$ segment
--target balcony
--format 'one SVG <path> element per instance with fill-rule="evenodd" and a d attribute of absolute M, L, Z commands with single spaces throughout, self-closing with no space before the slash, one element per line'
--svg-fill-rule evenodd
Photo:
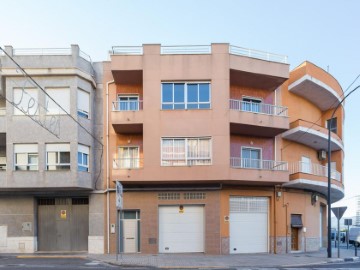
<path fill-rule="evenodd" d="M 230 179 L 235 180 L 241 180 L 245 183 L 249 182 L 260 182 L 272 184 L 279 183 L 284 183 L 289 181 L 288 163 L 283 161 L 265 160 L 252 159 L 235 157 L 230 157 L 230 168 L 231 166 L 230 175 Z"/>
<path fill-rule="evenodd" d="M 289 130 L 282 134 L 282 138 L 289 140 L 294 141 L 298 143 L 306 145 L 314 149 L 318 150 L 327 149 L 328 145 L 328 129 L 320 126 L 313 123 L 302 120 L 297 120 L 290 124 L 290 130 Z M 340 137 L 334 133 L 331 133 L 331 147 L 332 151 L 336 151 L 344 149 L 343 143 Z"/>
<path fill-rule="evenodd" d="M 65 191 L 74 191 L 79 190 L 88 191 L 93 189 L 93 186 L 91 174 L 87 172 L 79 172 L 75 173 L 69 170 L 45 171 L 11 171 L 11 179 L 8 174 L 8 179 L 6 182 L 5 172 L 0 171 L 0 189 L 4 191 L 10 191 L 10 190 L 18 192 L 27 191 L 32 192 Z M 4 177 L 1 177 L 2 173 L 4 173 Z"/>
<path fill-rule="evenodd" d="M 259 136 L 268 137 L 273 137 L 289 129 L 289 119 L 287 114 L 288 110 L 287 107 L 271 105 L 271 104 L 248 102 L 240 100 L 230 99 L 230 130 L 232 134 L 238 134 Z"/>
<path fill-rule="evenodd" d="M 318 164 L 304 162 L 298 161 L 300 162 L 294 162 L 289 164 L 290 182 L 284 184 L 284 186 L 294 188 L 311 190 L 322 194 L 327 197 L 328 184 L 327 181 L 328 171 L 328 167 Z M 344 192 L 342 182 L 341 173 L 335 170 L 331 170 L 331 176 L 332 182 L 331 187 L 332 197 L 332 202 L 335 202 L 339 200 L 344 197 Z"/>
<path fill-rule="evenodd" d="M 128 134 L 130 133 L 135 134 L 142 133 L 143 127 L 143 117 L 144 119 L 143 110 L 143 101 L 114 101 L 112 105 L 111 122 L 114 128 L 117 133 Z"/>
<path fill-rule="evenodd" d="M 143 159 L 141 158 L 115 158 L 117 159 L 113 159 L 113 169 L 126 169 L 138 169 L 143 168 Z"/>
<path fill-rule="evenodd" d="M 331 109 L 337 106 L 341 100 L 343 93 L 341 87 L 337 81 L 328 73 L 320 68 L 309 62 L 305 62 L 293 71 L 291 77 L 289 81 L 289 85 L 288 90 L 293 93 L 302 97 L 308 100 L 314 104 L 323 111 Z"/>

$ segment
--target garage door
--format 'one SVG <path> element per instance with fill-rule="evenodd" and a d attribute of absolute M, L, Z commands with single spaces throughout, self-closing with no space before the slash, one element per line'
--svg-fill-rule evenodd
<path fill-rule="evenodd" d="M 204 206 L 190 206 L 184 205 L 183 207 L 177 206 L 159 206 L 159 253 L 174 253 L 197 252 L 204 252 Z"/>
<path fill-rule="evenodd" d="M 268 252 L 268 198 L 264 197 L 230 197 L 230 253 L 255 253 Z"/>

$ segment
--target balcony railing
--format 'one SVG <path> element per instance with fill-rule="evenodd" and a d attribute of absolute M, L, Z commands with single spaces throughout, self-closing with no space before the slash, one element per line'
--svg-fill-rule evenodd
<path fill-rule="evenodd" d="M 289 168 L 290 174 L 300 173 L 304 173 L 318 176 L 327 177 L 328 175 L 328 167 L 323 165 L 298 161 L 300 162 L 294 162 L 290 164 Z M 338 180 L 336 181 L 341 181 L 341 173 L 335 170 L 331 170 L 331 179 Z"/>
<path fill-rule="evenodd" d="M 0 116 L 2 116 L 6 115 L 6 108 L 0 108 Z"/>
<path fill-rule="evenodd" d="M 163 158 L 161 161 L 161 166 L 193 166 L 210 165 L 212 164 L 212 160 L 210 157 L 196 158 L 191 158 L 190 157 L 186 158 L 177 159 L 171 158 L 172 159 Z"/>
<path fill-rule="evenodd" d="M 230 109 L 234 110 L 250 112 L 264 114 L 268 115 L 277 116 L 287 117 L 288 115 L 288 108 L 283 106 L 278 106 L 269 104 L 261 103 L 249 102 L 240 100 L 230 99 Z"/>
<path fill-rule="evenodd" d="M 115 111 L 138 111 L 143 109 L 143 102 L 141 101 L 114 101 L 112 110 Z"/>
<path fill-rule="evenodd" d="M 141 46 L 113 46 L 111 52 L 109 52 L 113 54 L 114 55 L 142 55 L 143 53 L 143 47 Z"/>
<path fill-rule="evenodd" d="M 143 159 L 141 158 L 117 158 L 113 160 L 113 169 L 138 169 L 143 167 Z"/>
<path fill-rule="evenodd" d="M 283 55 L 275 54 L 257 50 L 240 47 L 231 45 L 229 47 L 229 53 L 232 54 L 237 55 L 250 57 L 273 62 L 285 63 L 286 64 L 288 60 L 287 59 L 288 57 Z"/>
<path fill-rule="evenodd" d="M 13 52 L 14 55 L 58 55 L 71 55 L 72 53 L 71 48 L 21 48 L 17 49 L 14 49 Z"/>
<path fill-rule="evenodd" d="M 253 169 L 266 170 L 283 171 L 287 171 L 288 169 L 288 163 L 283 161 L 266 160 L 254 159 L 245 158 L 231 157 L 230 160 L 230 164 L 232 168 L 238 168 Z"/>
<path fill-rule="evenodd" d="M 185 46 L 161 46 L 161 54 L 207 54 L 211 54 L 211 46 L 209 45 L 187 45 Z"/>

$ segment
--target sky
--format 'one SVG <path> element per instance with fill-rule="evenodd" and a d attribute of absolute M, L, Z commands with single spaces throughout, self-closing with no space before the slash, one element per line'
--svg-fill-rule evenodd
<path fill-rule="evenodd" d="M 78 44 L 81 50 L 90 55 L 93 61 L 102 61 L 108 59 L 108 51 L 114 46 L 137 46 L 148 43 L 160 43 L 164 45 L 206 45 L 219 42 L 288 56 L 290 70 L 307 60 L 330 72 L 339 82 L 344 91 L 349 88 L 348 92 L 360 84 L 360 79 L 354 81 L 360 73 L 360 0 L 293 0 L 165 0 L 75 0 L 0 0 L 0 46 L 11 45 L 15 48 L 68 48 L 72 44 Z M 346 100 L 345 127 L 345 170 L 344 174 L 345 188 L 345 199 L 336 205 L 345 205 L 353 200 L 354 196 L 360 195 L 360 178 L 357 169 L 360 163 L 360 157 L 357 153 L 360 149 L 360 123 L 357 108 L 360 104 L 360 90 L 350 95 Z M 344 215 L 352 213 L 354 209 Z"/>

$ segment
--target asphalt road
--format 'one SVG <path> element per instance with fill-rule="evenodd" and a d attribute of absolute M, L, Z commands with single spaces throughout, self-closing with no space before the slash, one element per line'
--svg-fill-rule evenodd
<path fill-rule="evenodd" d="M 70 258 L 51 257 L 51 258 L 44 256 L 39 256 L 24 258 L 18 258 L 15 256 L 8 256 L 0 256 L 0 270 L 30 269 L 43 270 L 51 269 L 52 270 L 61 270 L 65 269 L 69 270 L 76 269 L 114 269 L 124 269 L 126 268 L 108 264 L 98 261 L 92 261 L 82 257 Z M 138 269 L 132 267 L 132 270 Z M 145 268 L 139 268 L 143 270 Z"/>

